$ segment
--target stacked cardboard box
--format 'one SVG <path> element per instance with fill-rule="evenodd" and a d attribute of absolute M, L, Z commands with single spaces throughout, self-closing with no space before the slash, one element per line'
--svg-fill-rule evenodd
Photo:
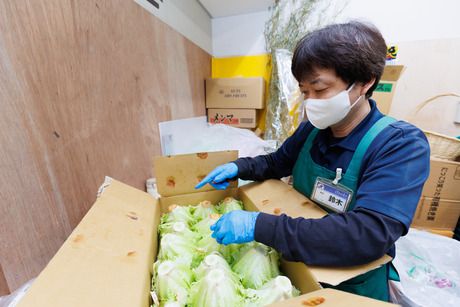
<path fill-rule="evenodd" d="M 431 158 L 430 165 L 430 175 L 424 186 L 421 197 L 411 226 L 419 228 L 448 230 L 451 231 L 455 228 L 460 215 L 460 163 L 455 161 L 443 160 L 435 158 Z"/>
<path fill-rule="evenodd" d="M 220 123 L 242 128 L 255 128 L 257 125 L 257 110 L 264 109 L 264 80 L 261 76 L 257 78 L 218 78 L 206 80 L 206 106 L 208 114 L 208 122 L 215 124 Z"/>
<path fill-rule="evenodd" d="M 392 102 L 395 92 L 397 83 L 404 69 L 404 65 L 386 65 L 381 79 L 373 93 L 372 99 L 375 100 L 380 111 L 385 114 L 389 114 L 391 107 Z"/>

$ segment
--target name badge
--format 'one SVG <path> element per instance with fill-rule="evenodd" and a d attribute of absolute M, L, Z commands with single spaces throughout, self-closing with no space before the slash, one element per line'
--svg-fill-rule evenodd
<path fill-rule="evenodd" d="M 311 199 L 321 205 L 326 207 L 331 210 L 335 212 L 341 213 L 346 212 L 349 205 L 351 201 L 353 195 L 353 191 L 345 186 L 342 185 L 325 178 L 318 177 L 315 182 L 312 194 Z"/>

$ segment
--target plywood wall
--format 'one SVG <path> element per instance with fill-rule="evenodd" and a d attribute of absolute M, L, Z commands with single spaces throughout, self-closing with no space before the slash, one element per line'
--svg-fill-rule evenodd
<path fill-rule="evenodd" d="M 151 176 L 152 155 L 160 154 L 158 122 L 173 119 L 204 115 L 204 79 L 210 76 L 210 56 L 133 2 L 125 0 L 29 0 L 1 0 L 0 5 L 0 260 L 0 292 L 12 291 L 40 272 L 92 204 L 98 187 L 106 175 L 143 189 L 145 179 Z"/>

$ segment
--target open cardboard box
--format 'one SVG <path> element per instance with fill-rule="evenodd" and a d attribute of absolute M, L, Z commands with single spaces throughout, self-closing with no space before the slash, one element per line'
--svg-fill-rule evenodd
<path fill-rule="evenodd" d="M 271 180 L 261 183 L 253 183 L 237 189 L 234 182 L 226 191 L 215 190 L 207 186 L 198 191 L 194 190 L 194 185 L 216 166 L 237 159 L 237 151 L 222 152 L 162 157 L 155 158 L 155 167 L 159 192 L 162 196 L 158 201 L 146 193 L 109 178 L 101 188 L 98 199 L 30 288 L 18 307 L 32 306 L 36 307 L 53 306 L 79 307 L 86 306 L 131 306 L 148 307 L 150 302 L 150 290 L 152 265 L 158 250 L 157 228 L 161 215 L 172 204 L 184 205 L 197 203 L 205 199 L 216 202 L 228 196 L 233 196 L 242 200 L 247 210 L 258 210 L 272 214 L 275 208 L 281 207 L 281 212 L 293 217 L 321 218 L 326 213 L 287 184 L 277 180 Z M 391 304 L 331 289 L 321 289 L 319 281 L 334 285 L 375 268 L 389 261 L 391 257 L 385 256 L 367 265 L 345 268 L 330 268 L 308 267 L 301 263 L 282 261 L 281 268 L 303 295 L 293 299 L 277 303 L 272 306 L 380 306 L 390 306 Z"/>

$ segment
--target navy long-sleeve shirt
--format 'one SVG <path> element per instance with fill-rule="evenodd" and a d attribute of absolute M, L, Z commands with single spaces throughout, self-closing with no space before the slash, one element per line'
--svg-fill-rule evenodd
<path fill-rule="evenodd" d="M 330 214 L 321 219 L 292 218 L 285 215 L 278 216 L 262 213 L 257 218 L 255 230 L 255 240 L 270 246 L 279 251 L 286 260 L 299 261 L 312 265 L 345 266 L 363 264 L 379 258 L 385 254 L 395 255 L 394 242 L 402 235 L 407 233 L 420 196 L 423 185 L 429 175 L 429 145 L 422 131 L 407 122 L 397 121 L 386 128 L 376 137 L 369 147 L 363 159 L 354 210 L 339 214 Z M 291 175 L 295 163 L 302 147 L 313 127 L 309 122 L 303 122 L 293 135 L 274 153 L 253 158 L 241 158 L 235 161 L 238 167 L 238 177 L 242 179 L 260 181 L 268 179 L 277 179 Z M 340 167 L 346 172 L 354 152 L 364 134 L 383 116 L 378 110 L 374 101 L 369 100 L 371 111 L 359 125 L 345 138 L 335 138 L 330 129 L 320 130 L 313 143 L 310 153 L 314 162 L 334 171 Z M 279 204 L 285 206 L 290 204 Z"/>

